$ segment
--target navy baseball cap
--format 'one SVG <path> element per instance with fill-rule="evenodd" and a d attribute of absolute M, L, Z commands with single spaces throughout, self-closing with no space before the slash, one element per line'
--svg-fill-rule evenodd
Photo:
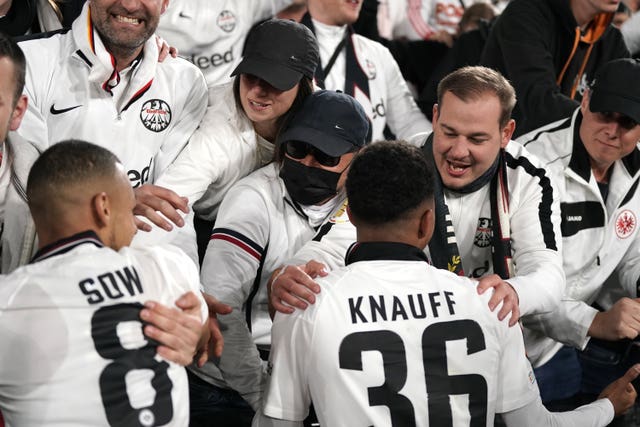
<path fill-rule="evenodd" d="M 299 82 L 303 75 L 312 79 L 319 62 L 319 51 L 316 38 L 312 32 L 305 26 L 290 20 L 270 19 L 253 28 L 248 35 L 243 52 L 243 59 L 230 75 L 251 74 L 265 81 L 277 89 L 285 91 L 292 88 Z"/>
<path fill-rule="evenodd" d="M 326 90 L 319 90 L 306 97 L 301 107 L 292 118 L 288 125 L 278 139 L 279 144 L 283 144 L 289 141 L 301 141 L 313 146 L 327 155 L 338 157 L 346 153 L 354 151 L 364 146 L 371 138 L 371 129 L 370 122 L 362 106 L 351 96 L 343 93 Z"/>
<path fill-rule="evenodd" d="M 636 123 L 640 123 L 640 79 L 640 61 L 636 59 L 626 58 L 611 61 L 601 66 L 595 75 L 595 77 L 590 87 L 590 100 L 589 107 L 592 112 L 612 112 L 619 113 L 628 117 L 635 121 Z"/>

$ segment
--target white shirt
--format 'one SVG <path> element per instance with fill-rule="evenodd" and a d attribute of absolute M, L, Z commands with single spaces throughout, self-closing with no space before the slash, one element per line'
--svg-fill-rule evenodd
<path fill-rule="evenodd" d="M 199 282 L 197 270 L 184 254 L 174 248 L 123 249 L 117 252 L 103 246 L 92 231 L 58 242 L 36 255 L 38 261 L 20 268 L 2 279 L 0 290 L 0 341 L 4 343 L 0 375 L 0 407 L 9 426 L 107 426 L 140 425 L 187 426 L 189 418 L 188 384 L 185 369 L 156 355 L 156 345 L 144 339 L 139 314 L 144 302 L 152 300 L 171 306 L 185 292 L 192 291 L 199 295 Z"/>
<path fill-rule="evenodd" d="M 519 328 L 509 328 L 505 321 L 500 322 L 487 306 L 489 295 L 478 296 L 475 283 L 468 279 L 431 267 L 425 261 L 405 259 L 398 255 L 398 261 L 372 257 L 355 262 L 317 281 L 323 286 L 315 304 L 289 315 L 276 314 L 272 331 L 271 373 L 264 400 L 264 413 L 270 417 L 291 420 L 304 420 L 312 400 L 321 425 L 334 426 L 373 425 L 377 426 L 410 425 L 409 418 L 418 426 L 437 425 L 469 426 L 471 401 L 474 419 L 487 426 L 492 426 L 495 412 L 507 412 L 526 405 L 537 398 L 538 391 L 532 369 L 525 356 L 523 339 Z"/>

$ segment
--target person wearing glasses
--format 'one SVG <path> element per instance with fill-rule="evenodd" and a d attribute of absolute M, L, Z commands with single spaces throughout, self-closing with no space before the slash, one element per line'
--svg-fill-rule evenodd
<path fill-rule="evenodd" d="M 214 377 L 219 388 L 232 388 L 245 400 L 246 419 L 234 420 L 235 425 L 250 425 L 252 413 L 260 407 L 266 363 L 270 347 L 271 320 L 268 311 L 267 282 L 274 269 L 288 259 L 303 245 L 312 238 L 320 226 L 338 211 L 345 208 L 345 194 L 343 190 L 347 171 L 355 153 L 370 140 L 370 123 L 364 110 L 354 98 L 346 94 L 330 91 L 317 91 L 307 97 L 299 110 L 281 132 L 276 144 L 276 161 L 256 171 L 239 181 L 229 190 L 220 207 L 201 269 L 201 279 L 206 293 L 214 295 L 234 308 L 233 313 L 219 318 L 226 345 L 225 351 L 215 366 L 219 369 L 217 377 L 209 369 L 208 374 Z"/>
<path fill-rule="evenodd" d="M 571 116 L 536 130 L 518 140 L 541 159 L 549 173 L 561 203 L 563 250 L 563 265 L 567 280 L 566 292 L 557 308 L 524 323 L 530 337 L 527 351 L 539 379 L 543 402 L 566 404 L 571 396 L 575 403 L 594 399 L 610 379 L 638 358 L 637 338 L 640 331 L 640 242 L 638 235 L 640 164 L 640 86 L 627 83 L 640 80 L 640 61 L 628 58 L 610 61 L 600 68 L 578 107 Z"/>

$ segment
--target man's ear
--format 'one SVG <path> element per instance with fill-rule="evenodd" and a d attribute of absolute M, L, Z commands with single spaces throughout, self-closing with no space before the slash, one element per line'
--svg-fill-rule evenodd
<path fill-rule="evenodd" d="M 93 216 L 97 227 L 102 228 L 109 227 L 111 223 L 112 216 L 109 197 L 106 192 L 102 192 L 95 195 L 92 200 L 92 204 Z"/>
<path fill-rule="evenodd" d="M 511 139 L 513 134 L 515 130 L 516 124 L 515 120 L 511 119 L 510 119 L 502 130 L 501 141 L 500 147 L 505 148 L 508 144 Z"/>
<path fill-rule="evenodd" d="M 591 90 L 587 88 L 584 93 L 581 101 L 580 108 L 582 115 L 586 113 L 589 108 L 589 104 L 591 92 Z"/>
<path fill-rule="evenodd" d="M 164 14 L 166 11 L 169 5 L 169 0 L 163 0 L 163 3 L 161 9 L 161 14 Z"/>
<path fill-rule="evenodd" d="M 424 245 L 426 247 L 431 239 L 434 232 L 435 222 L 435 214 L 434 207 L 433 203 L 429 203 L 424 205 L 418 224 L 417 236 Z"/>
<path fill-rule="evenodd" d="M 433 106 L 432 113 L 432 123 L 434 124 L 437 122 L 438 118 L 438 105 L 436 102 Z"/>
<path fill-rule="evenodd" d="M 28 104 L 28 100 L 25 95 L 21 95 L 13 110 L 9 124 L 9 130 L 14 131 L 18 129 L 25 114 L 27 109 Z"/>

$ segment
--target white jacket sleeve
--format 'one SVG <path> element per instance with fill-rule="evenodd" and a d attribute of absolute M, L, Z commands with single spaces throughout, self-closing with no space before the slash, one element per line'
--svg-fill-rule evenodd
<path fill-rule="evenodd" d="M 565 296 L 554 311 L 526 317 L 522 319 L 524 326 L 531 329 L 539 332 L 563 344 L 572 346 L 581 350 L 584 349 L 589 339 L 587 335 L 590 325 L 598 311 L 584 302 L 571 299 Z"/>
<path fill-rule="evenodd" d="M 511 236 L 513 259 L 516 276 L 507 280 L 518 293 L 521 316 L 552 311 L 558 305 L 565 290 L 565 277 L 562 264 L 562 242 L 560 226 L 560 210 L 557 192 L 553 187 L 546 171 L 530 161 L 528 157 L 518 156 L 512 161 L 516 168 L 522 168 L 527 179 L 523 179 L 517 183 L 517 188 L 510 188 L 511 228 Z M 506 161 L 512 168 L 511 160 Z"/>
<path fill-rule="evenodd" d="M 544 426 L 553 427 L 602 427 L 607 425 L 613 420 L 614 412 L 612 403 L 607 399 L 600 399 L 590 404 L 582 406 L 572 411 L 566 412 L 549 412 L 542 404 L 540 397 L 519 409 L 503 413 L 502 416 L 507 426 L 512 427 L 540 427 Z"/>
<path fill-rule="evenodd" d="M 230 191 L 221 206 L 214 232 L 225 233 L 225 237 L 210 240 L 201 269 L 201 278 L 205 291 L 234 308 L 232 313 L 218 318 L 226 346 L 218 365 L 227 384 L 240 393 L 245 400 L 255 409 L 259 408 L 263 386 L 263 371 L 262 364 L 257 348 L 253 342 L 252 335 L 246 322 L 243 309 L 256 279 L 261 257 L 265 256 L 265 248 L 268 242 L 268 214 L 265 201 L 256 191 L 244 185 L 236 185 Z"/>

